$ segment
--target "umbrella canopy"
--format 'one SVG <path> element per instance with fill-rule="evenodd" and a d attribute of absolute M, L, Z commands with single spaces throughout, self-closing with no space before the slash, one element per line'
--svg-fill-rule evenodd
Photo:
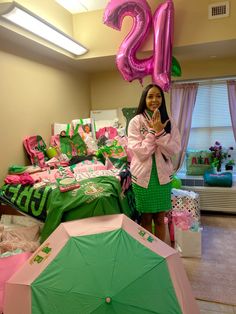
<path fill-rule="evenodd" d="M 177 313 L 200 314 L 180 258 L 176 251 L 161 241 L 123 214 L 114 215 L 95 217 L 62 223 L 40 247 L 23 266 L 6 284 L 5 295 L 4 314 L 28 313 L 37 314 L 47 313 L 54 314 L 86 314 L 90 313 L 99 314 L 111 313 L 124 314 L 146 314 L 150 313 L 167 314 Z"/>

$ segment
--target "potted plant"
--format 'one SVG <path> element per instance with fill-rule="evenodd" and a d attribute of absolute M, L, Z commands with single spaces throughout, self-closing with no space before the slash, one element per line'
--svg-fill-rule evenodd
<path fill-rule="evenodd" d="M 220 142 L 216 141 L 213 147 L 212 145 L 209 149 L 210 150 L 212 154 L 211 159 L 211 164 L 214 169 L 216 169 L 217 172 L 220 172 L 221 170 L 221 166 L 223 161 L 226 157 L 227 155 L 223 152 L 223 148 Z"/>
<path fill-rule="evenodd" d="M 228 158 L 231 158 L 230 151 L 233 150 L 233 147 L 229 147 L 228 149 L 224 149 L 220 142 L 216 141 L 213 147 L 212 145 L 209 149 L 211 152 L 211 163 L 212 167 L 217 169 L 217 172 L 221 172 L 221 168 L 224 161 L 226 161 L 225 167 L 227 164 L 232 167 L 234 164 L 234 160 Z"/>
<path fill-rule="evenodd" d="M 220 172 L 221 171 L 221 167 L 220 163 L 218 159 L 214 158 L 211 163 L 211 165 L 213 169 L 214 172 L 217 173 L 215 172 Z"/>
<path fill-rule="evenodd" d="M 232 171 L 233 169 L 233 165 L 234 167 L 235 163 L 233 159 L 231 159 L 227 161 L 225 165 L 225 170 L 229 170 Z"/>

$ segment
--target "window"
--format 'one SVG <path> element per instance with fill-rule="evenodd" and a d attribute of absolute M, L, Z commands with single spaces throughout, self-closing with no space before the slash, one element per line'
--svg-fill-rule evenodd
<path fill-rule="evenodd" d="M 188 146 L 188 149 L 193 149 L 208 150 L 210 146 L 214 145 L 215 141 L 217 141 L 221 143 L 223 147 L 227 148 L 233 145 L 234 150 L 230 152 L 233 159 L 236 160 L 236 150 L 229 109 L 227 87 L 226 82 L 216 82 L 211 83 L 200 83 L 198 89 L 197 96 L 192 118 L 192 122 Z M 185 165 L 184 164 L 181 171 L 185 171 Z"/>

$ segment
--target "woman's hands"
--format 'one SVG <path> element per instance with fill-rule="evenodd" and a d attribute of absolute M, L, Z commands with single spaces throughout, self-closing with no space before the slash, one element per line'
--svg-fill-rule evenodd
<path fill-rule="evenodd" d="M 157 133 L 162 131 L 165 127 L 169 121 L 169 119 L 167 120 L 163 123 L 161 121 L 161 117 L 159 109 L 156 109 L 153 114 L 152 118 L 148 123 L 150 128 L 153 128 Z"/>

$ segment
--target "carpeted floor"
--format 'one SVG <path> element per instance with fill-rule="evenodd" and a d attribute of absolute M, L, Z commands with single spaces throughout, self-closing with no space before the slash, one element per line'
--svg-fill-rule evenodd
<path fill-rule="evenodd" d="M 203 228 L 202 239 L 202 258 L 182 258 L 186 271 L 192 287 L 194 296 L 198 299 L 207 301 L 216 302 L 232 305 L 236 305 L 236 216 L 230 215 L 208 214 L 204 214 L 201 218 Z"/>

